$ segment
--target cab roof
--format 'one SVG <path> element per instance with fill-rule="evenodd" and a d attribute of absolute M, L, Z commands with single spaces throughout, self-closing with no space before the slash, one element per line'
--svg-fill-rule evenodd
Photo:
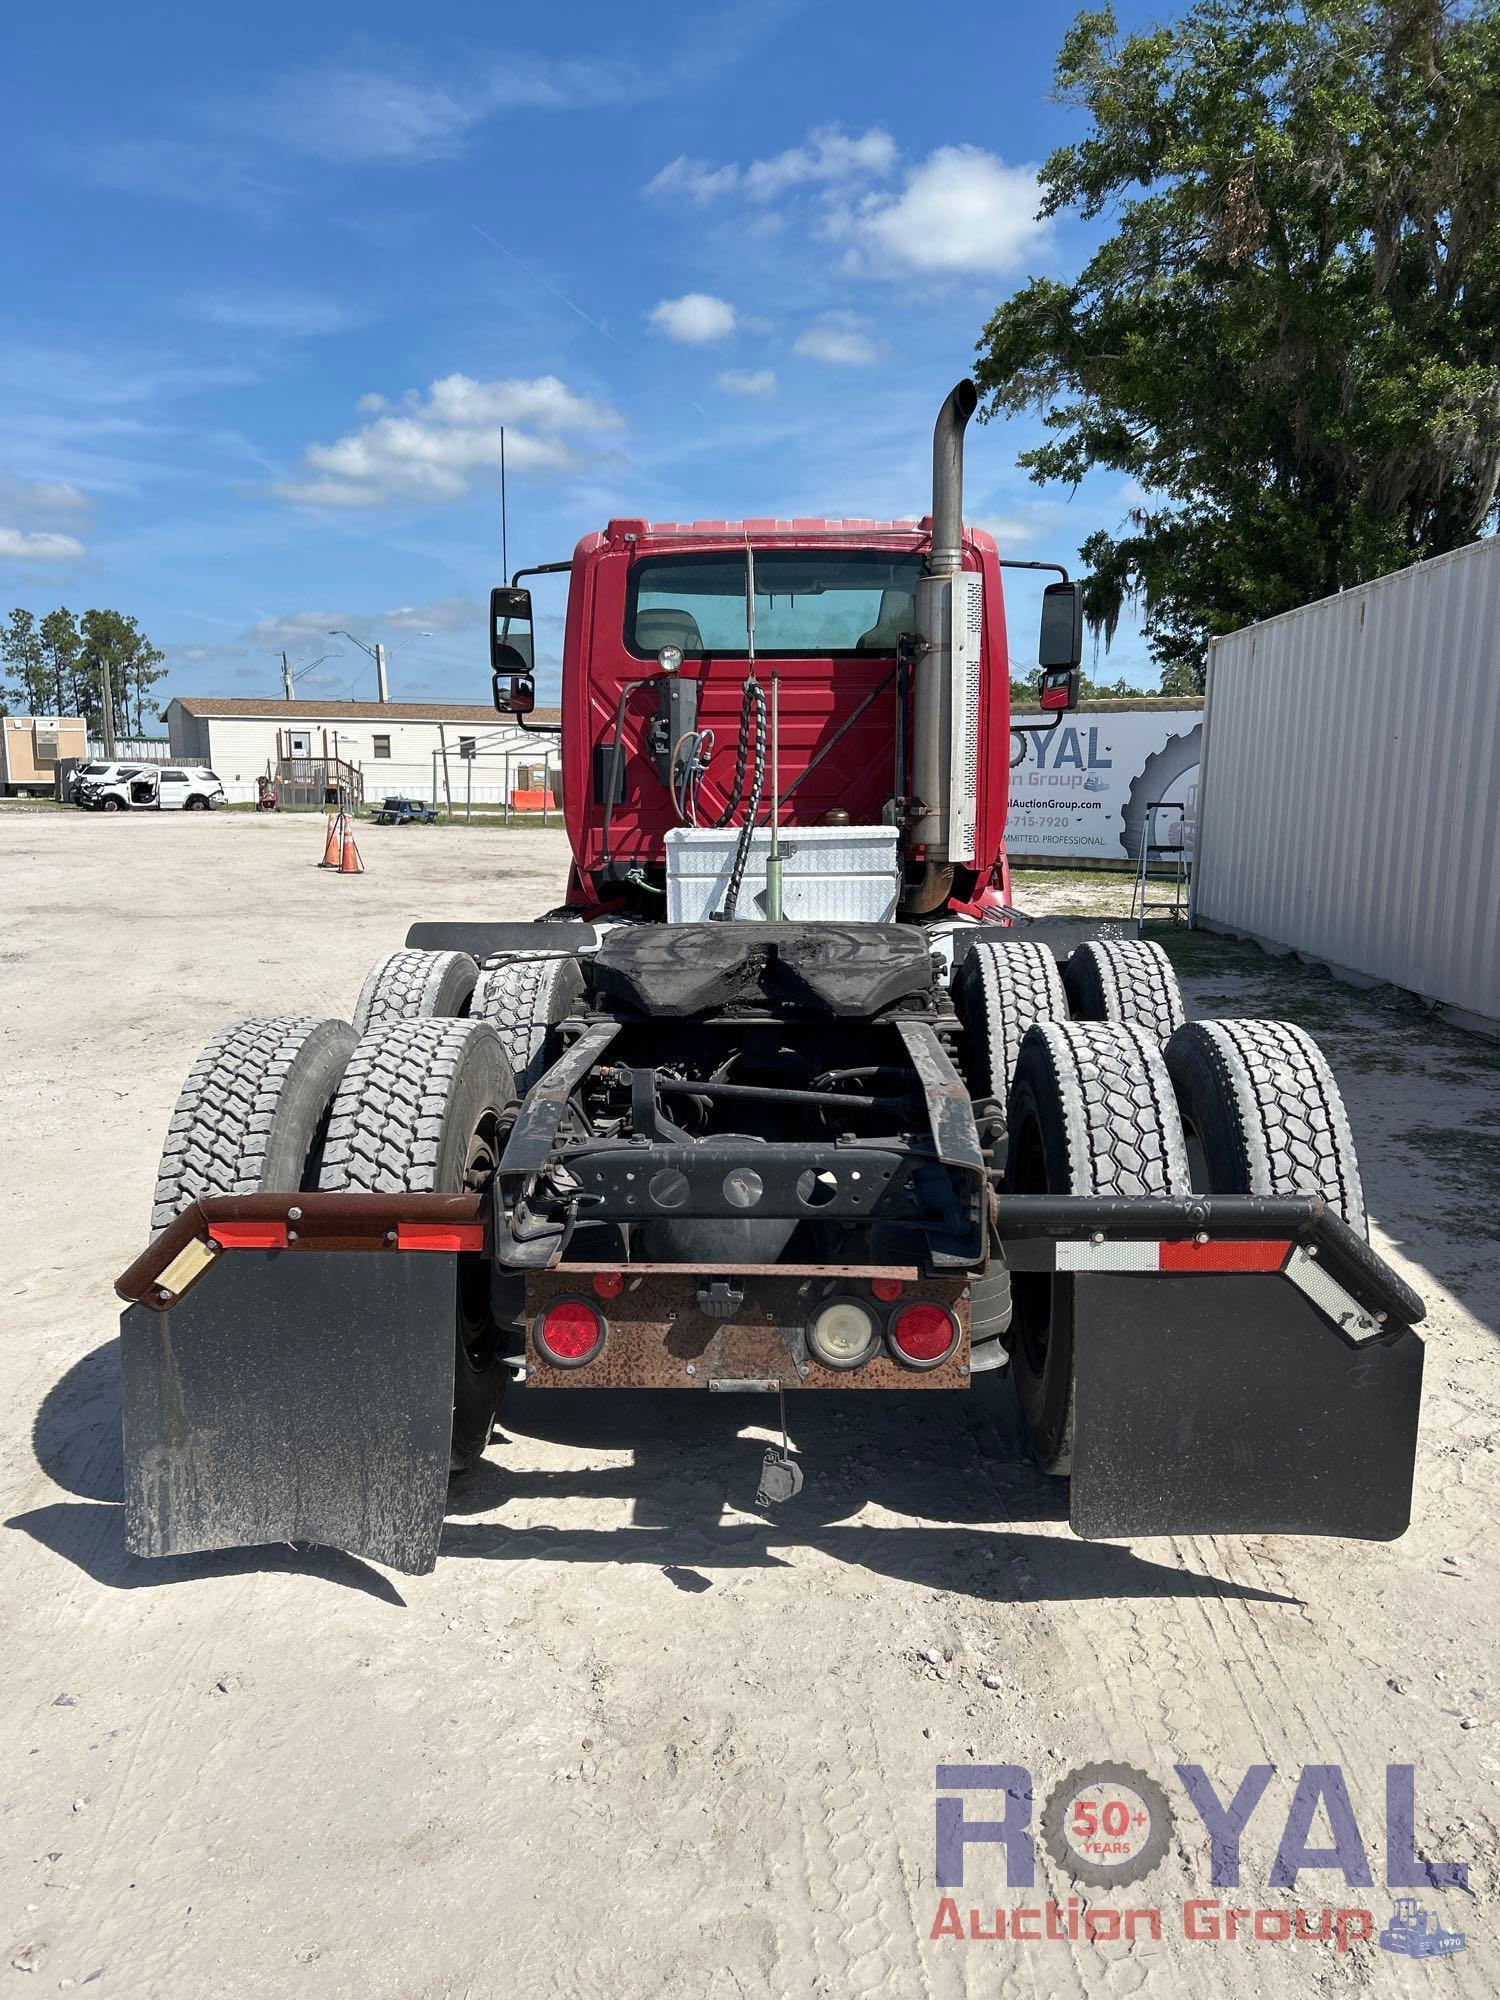
<path fill-rule="evenodd" d="M 820 517 L 717 519 L 682 522 L 651 522 L 638 518 L 613 518 L 600 537 L 604 546 L 618 548 L 625 544 L 698 542 L 710 545 L 741 546 L 747 538 L 759 543 L 782 540 L 795 547 L 826 540 L 848 546 L 868 545 L 872 540 L 888 538 L 906 547 L 918 547 L 930 540 L 931 517 L 884 520 L 854 517 L 838 519 Z M 965 525 L 965 538 L 979 546 L 994 546 L 986 531 Z"/>

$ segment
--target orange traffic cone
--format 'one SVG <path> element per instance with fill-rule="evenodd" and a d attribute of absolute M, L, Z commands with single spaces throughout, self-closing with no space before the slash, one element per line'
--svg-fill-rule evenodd
<path fill-rule="evenodd" d="M 341 832 L 342 814 L 330 815 L 324 855 L 320 866 L 337 870 L 341 867 Z"/>
<path fill-rule="evenodd" d="M 346 814 L 343 818 L 344 834 L 339 869 L 344 874 L 364 872 L 363 864 L 359 854 L 349 818 Z"/>

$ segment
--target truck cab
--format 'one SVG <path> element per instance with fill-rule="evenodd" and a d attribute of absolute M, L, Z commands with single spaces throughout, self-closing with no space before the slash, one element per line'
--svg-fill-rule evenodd
<path fill-rule="evenodd" d="M 673 859 L 698 831 L 739 823 L 788 835 L 813 827 L 889 828 L 897 878 L 892 911 L 907 920 L 998 915 L 1009 890 L 1004 848 L 1011 738 L 1009 652 L 1000 556 L 991 534 L 962 524 L 960 435 L 975 404 L 965 383 L 944 404 L 934 436 L 934 511 L 923 519 L 613 520 L 579 542 L 570 561 L 522 571 L 491 594 L 491 652 L 496 708 L 525 722 L 535 703 L 531 599 L 520 579 L 547 571 L 570 571 L 562 661 L 560 726 L 566 821 L 573 857 L 567 902 L 578 914 L 664 916 Z M 1046 594 L 1039 647 L 1043 707 L 1059 712 L 1076 702 L 1081 644 L 1080 589 L 1059 565 Z"/>

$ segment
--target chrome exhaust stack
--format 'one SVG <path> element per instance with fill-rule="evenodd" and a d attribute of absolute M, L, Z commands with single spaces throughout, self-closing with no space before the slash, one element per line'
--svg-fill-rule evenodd
<path fill-rule="evenodd" d="M 920 643 L 914 670 L 911 786 L 913 815 L 908 841 L 926 850 L 922 876 L 907 886 L 902 908 L 910 914 L 927 914 L 943 905 L 951 892 L 954 862 L 973 859 L 974 775 L 974 710 L 978 685 L 978 580 L 962 573 L 963 489 L 963 436 L 978 403 L 977 386 L 966 377 L 955 386 L 940 408 L 934 430 L 931 547 L 917 591 L 917 631 Z M 955 799 L 955 743 L 962 760 Z"/>

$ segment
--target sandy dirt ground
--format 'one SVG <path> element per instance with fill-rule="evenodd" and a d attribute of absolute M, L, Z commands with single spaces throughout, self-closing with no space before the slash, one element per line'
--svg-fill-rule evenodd
<path fill-rule="evenodd" d="M 1291 1538 L 1080 1544 L 1066 1529 L 1064 1496 L 1026 1460 L 1007 1383 L 962 1395 L 793 1401 L 807 1484 L 798 1502 L 764 1516 L 752 1505 L 767 1413 L 757 1399 L 512 1395 L 483 1468 L 455 1485 L 437 1572 L 413 1581 L 340 1555 L 285 1548 L 148 1564 L 122 1548 L 115 1276 L 143 1245 L 156 1159 L 172 1099 L 200 1043 L 230 1015 L 295 1009 L 348 1015 L 365 969 L 417 916 L 527 916 L 560 897 L 565 853 L 559 834 L 369 829 L 362 879 L 317 872 L 317 822 L 6 813 L 0 818 L 6 1308 L 0 1352 L 0 1741 L 0 1992 L 192 1996 L 635 1996 L 1492 1994 L 1500 1980 L 1495 1934 L 1496 1326 L 1500 1321 L 1500 1051 L 1207 939 L 1177 945 L 1195 1011 L 1228 1014 L 1268 1004 L 1318 1027 L 1344 1088 L 1362 1154 L 1376 1244 L 1428 1299 L 1426 1400 L 1415 1524 L 1398 1544 L 1345 1546 Z M 1065 1771 L 1098 1758 L 1133 1764 L 1164 1784 L 1177 1825 L 1163 1866 L 1137 1889 L 1092 1900 L 1161 1910 L 1160 1941 L 933 1939 L 935 1766 L 968 1762 L 1025 1766 L 1041 1800 Z M 1385 1766 L 1416 1766 L 1416 1842 L 1425 1856 L 1468 1862 L 1470 1885 L 1421 1895 L 1468 1947 L 1445 1962 L 1412 1963 L 1366 1943 L 1183 1939 L 1184 1898 L 1235 1908 L 1367 1908 L 1386 1922 Z M 1302 1765 L 1341 1765 L 1375 1879 L 1364 1889 L 1329 1867 L 1304 1872 L 1295 1897 L 1265 1887 Z M 1254 1762 L 1276 1767 L 1244 1836 L 1240 1888 L 1211 1890 L 1207 1834 L 1172 1771 L 1193 1762 L 1227 1799 Z M 961 1911 L 1066 1901 L 1073 1885 L 1042 1853 L 1033 1893 L 1004 1888 L 992 1848 L 971 1848 Z"/>

